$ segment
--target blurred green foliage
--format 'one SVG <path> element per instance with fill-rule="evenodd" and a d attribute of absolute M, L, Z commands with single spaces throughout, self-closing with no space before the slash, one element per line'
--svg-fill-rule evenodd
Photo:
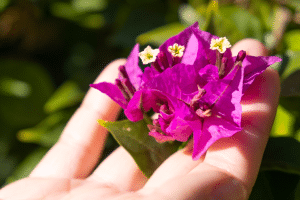
<path fill-rule="evenodd" d="M 149 44 L 157 46 L 186 27 L 198 21 L 201 28 L 219 36 L 226 36 L 232 44 L 246 37 L 256 38 L 268 47 L 271 55 L 277 55 L 283 59 L 282 63 L 271 66 L 281 75 L 282 91 L 277 114 L 259 175 L 250 199 L 300 199 L 300 184 L 299 180 L 300 170 L 300 97 L 300 1 L 258 0 L 244 0 L 240 1 L 226 0 L 214 1 L 210 0 L 109 0 L 0 0 L 0 142 L 0 186 L 27 176 L 47 151 L 58 139 L 66 123 L 79 105 L 90 84 L 109 62 L 120 57 L 126 57 L 136 41 L 143 45 Z M 118 145 L 110 136 L 104 154 L 107 155 Z"/>

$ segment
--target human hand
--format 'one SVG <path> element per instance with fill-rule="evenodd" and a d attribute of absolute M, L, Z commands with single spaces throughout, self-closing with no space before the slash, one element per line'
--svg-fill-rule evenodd
<path fill-rule="evenodd" d="M 146 178 L 138 168 L 131 156 L 120 146 L 93 171 L 103 149 L 107 132 L 104 128 L 97 124 L 97 118 L 111 121 L 115 120 L 120 109 L 110 98 L 96 90 L 90 89 L 82 104 L 70 120 L 57 143 L 51 149 L 33 171 L 29 177 L 13 183 L 0 190 L 0 199 L 18 200 L 27 199 L 33 200 L 42 199 L 68 199 L 72 200 L 81 199 L 116 199 L 120 200 L 131 199 L 230 199 L 247 199 L 255 182 L 259 169 L 262 157 L 269 135 L 275 115 L 279 96 L 279 79 L 277 74 L 273 69 L 268 69 L 258 76 L 242 98 L 242 124 L 243 130 L 231 137 L 221 139 L 211 146 L 205 155 L 196 161 L 192 160 L 189 147 L 174 154 L 163 163 L 155 172 L 150 179 Z M 234 55 L 241 49 L 246 50 L 248 54 L 257 56 L 261 55 L 266 56 L 266 50 L 262 44 L 254 40 L 246 39 L 236 44 L 232 49 Z M 119 65 L 123 64 L 126 60 L 117 60 L 109 65 L 95 82 L 112 81 L 116 78 Z"/>

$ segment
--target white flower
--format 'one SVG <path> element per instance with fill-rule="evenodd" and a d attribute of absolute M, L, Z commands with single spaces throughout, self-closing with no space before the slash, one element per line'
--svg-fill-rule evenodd
<path fill-rule="evenodd" d="M 144 49 L 145 50 L 139 53 L 139 57 L 140 57 L 143 63 L 144 64 L 148 64 L 155 61 L 157 56 L 159 52 L 159 49 L 153 49 L 149 46 L 148 46 Z"/>
<path fill-rule="evenodd" d="M 224 37 L 217 39 L 213 39 L 211 40 L 210 49 L 213 50 L 217 50 L 221 53 L 223 53 L 227 50 L 226 49 L 231 47 L 231 45 L 229 41 L 228 41 L 226 37 Z"/>
<path fill-rule="evenodd" d="M 172 55 L 174 57 L 181 57 L 183 56 L 183 52 L 185 49 L 185 47 L 177 44 L 176 42 L 173 46 L 169 46 L 168 49 L 168 50 Z"/>

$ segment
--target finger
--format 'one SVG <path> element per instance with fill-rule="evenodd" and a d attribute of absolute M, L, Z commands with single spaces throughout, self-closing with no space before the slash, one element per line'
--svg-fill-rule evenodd
<path fill-rule="evenodd" d="M 33 177 L 53 177 L 76 178 L 82 178 L 87 176 L 95 166 L 98 161 L 102 149 L 104 144 L 107 133 L 106 129 L 97 124 L 97 119 L 102 119 L 112 121 L 117 117 L 120 107 L 108 97 L 104 94 L 96 90 L 91 88 L 88 92 L 82 104 L 72 117 L 65 128 L 59 140 L 51 149 L 33 171 L 30 176 Z M 118 67 L 126 61 L 122 59 L 113 62 L 106 67 L 106 68 L 96 80 L 95 82 L 104 82 L 102 81 L 113 82 L 117 77 Z"/>
<path fill-rule="evenodd" d="M 20 180 L 10 184 L 0 190 L 0 199 L 18 200 L 23 200 L 27 199 L 34 200 L 40 200 L 53 195 L 55 196 L 59 194 L 64 194 L 68 192 L 82 183 L 84 181 L 80 180 L 59 178 L 51 178 L 53 179 L 45 178 L 27 178 Z M 54 199 L 59 199 L 58 197 Z"/>
<path fill-rule="evenodd" d="M 250 193 L 256 179 L 265 147 L 269 137 L 269 133 L 271 129 L 274 119 L 277 107 L 280 88 L 278 73 L 271 69 L 267 69 L 264 73 L 257 77 L 253 83 L 246 92 L 242 99 L 242 124 L 243 130 L 240 132 L 229 138 L 224 138 L 218 141 L 214 144 L 211 147 L 207 152 L 204 163 L 218 168 L 227 172 L 238 180 L 242 182 L 246 189 L 248 194 Z M 255 44 L 260 47 L 253 48 L 254 49 L 265 48 L 262 44 L 252 40 L 247 40 L 239 44 L 239 47 L 245 46 L 248 50 L 248 54 L 252 55 L 252 48 L 248 49 Z M 266 52 L 264 49 L 260 52 Z M 237 52 L 237 48 L 233 49 Z"/>
<path fill-rule="evenodd" d="M 146 187 L 139 191 L 138 192 L 141 196 L 148 197 L 144 199 L 174 199 L 178 200 L 185 199 L 207 199 L 242 200 L 246 199 L 246 194 L 241 184 L 234 178 L 227 173 L 222 171 L 218 168 L 211 166 L 205 166 L 202 164 L 200 164 L 201 170 L 194 170 L 186 175 L 184 176 L 174 177 L 158 187 Z"/>
<path fill-rule="evenodd" d="M 89 178 L 89 180 L 96 181 L 102 183 L 109 183 L 119 190 L 122 191 L 135 191 L 143 187 L 147 180 L 147 178 L 141 171 L 131 156 L 123 147 L 120 147 L 112 153 L 109 157 L 105 159 L 93 173 Z"/>
<path fill-rule="evenodd" d="M 268 51 L 262 43 L 257 40 L 248 38 L 246 39 L 244 39 L 236 43 L 231 50 L 232 50 L 232 55 L 236 56 L 240 50 L 245 50 L 248 55 L 257 56 L 266 56 L 268 55 Z"/>

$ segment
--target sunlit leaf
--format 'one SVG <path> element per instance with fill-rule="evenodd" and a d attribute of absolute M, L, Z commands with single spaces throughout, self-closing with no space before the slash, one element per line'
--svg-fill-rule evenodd
<path fill-rule="evenodd" d="M 72 3 L 72 7 L 79 12 L 83 12 L 98 11 L 103 10 L 107 5 L 107 0 L 73 0 Z"/>
<path fill-rule="evenodd" d="M 58 112 L 50 115 L 45 119 L 34 127 L 21 130 L 18 132 L 17 137 L 21 142 L 32 143 L 36 143 L 46 147 L 50 147 L 54 145 L 57 141 L 61 133 L 64 128 L 66 123 L 71 116 L 73 112 L 69 112 L 63 111 L 65 112 Z"/>
<path fill-rule="evenodd" d="M 234 25 L 235 26 L 232 26 L 233 30 L 231 31 L 239 31 L 240 37 L 243 38 L 254 38 L 260 40 L 262 40 L 263 32 L 262 33 L 262 28 L 260 20 L 249 12 L 240 8 L 231 6 L 227 6 L 229 7 L 220 7 L 220 13 L 221 15 L 225 22 L 225 18 L 226 20 L 226 25 L 230 23 Z M 218 30 L 219 35 L 223 35 L 222 30 L 222 28 L 219 32 Z M 235 43 L 237 39 L 241 39 L 236 37 L 232 43 Z"/>
<path fill-rule="evenodd" d="M 52 14 L 53 15 L 57 17 L 63 18 L 66 19 L 73 20 L 79 13 L 71 4 L 64 2 L 52 2 L 54 3 L 50 4 L 50 10 Z"/>
<path fill-rule="evenodd" d="M 286 136 L 292 136 L 293 128 L 293 126 L 295 122 L 295 116 L 293 115 L 282 107 L 283 106 L 278 106 L 278 107 L 275 120 L 272 128 L 271 135 L 274 136 L 281 136 L 279 137 Z"/>
<path fill-rule="evenodd" d="M 0 3 L 0 12 L 4 9 L 5 9 L 8 4 L 9 4 L 11 0 L 1 0 Z"/>
<path fill-rule="evenodd" d="M 294 135 L 294 138 L 300 142 L 300 129 L 296 131 Z"/>
<path fill-rule="evenodd" d="M 293 51 L 300 51 L 300 30 L 291 30 L 293 31 L 286 32 L 284 36 L 284 39 L 289 49 Z"/>
<path fill-rule="evenodd" d="M 80 89 L 76 83 L 71 81 L 67 81 L 57 89 L 51 97 L 46 103 L 44 107 L 44 109 L 47 113 L 51 113 L 57 111 L 70 107 L 71 107 L 79 103 L 82 99 L 84 95 L 84 94 Z"/>
<path fill-rule="evenodd" d="M 300 144 L 296 139 L 288 137 L 282 137 L 278 138 L 270 138 L 265 151 L 262 162 L 261 167 L 262 170 L 278 170 L 284 172 L 300 175 L 300 157 L 298 156 L 298 152 L 300 152 Z"/>
<path fill-rule="evenodd" d="M 0 80 L 0 94 L 7 96 L 10 96 L 20 98 L 25 98 L 31 95 L 32 90 L 31 86 L 27 83 L 23 81 L 15 79 L 13 79 L 9 77 L 1 77 Z"/>
<path fill-rule="evenodd" d="M 255 38 L 262 41 L 262 34 L 263 36 L 262 28 L 261 24 L 258 18 L 247 11 L 242 9 L 235 6 L 221 6 L 218 8 L 218 3 L 210 3 L 210 4 L 207 10 L 207 14 L 206 18 L 207 22 L 203 29 L 221 37 L 225 36 L 229 39 L 231 43 L 235 43 L 240 40 L 248 37 Z M 213 2 L 215 1 L 210 1 Z"/>
<path fill-rule="evenodd" d="M 119 144 L 125 148 L 129 152 L 145 175 L 149 178 L 155 170 L 161 165 L 163 161 L 176 151 L 181 144 L 178 142 L 173 142 L 159 143 L 152 137 L 148 135 L 149 130 L 145 121 L 143 120 L 136 122 L 132 122 L 128 120 L 113 122 L 107 122 L 103 120 L 98 120 L 99 124 L 109 130 Z"/>
<path fill-rule="evenodd" d="M 215 34 L 215 29 L 214 25 L 215 21 L 214 22 L 214 17 L 216 18 L 220 18 L 220 16 L 218 2 L 214 0 L 211 0 L 208 5 L 206 9 L 205 16 L 205 22 L 202 26 L 200 23 L 200 26 L 201 30 L 207 31 L 211 33 L 211 34 Z M 200 10 L 200 13 L 202 7 L 198 7 L 198 10 Z"/>
<path fill-rule="evenodd" d="M 268 2 L 264 0 L 252 0 L 251 5 L 253 5 L 252 11 L 253 10 L 258 13 L 257 14 L 256 16 L 258 16 L 261 20 L 262 23 L 266 29 L 271 30 L 272 28 L 272 21 L 271 21 L 273 16 L 272 15 L 272 5 Z"/>
<path fill-rule="evenodd" d="M 155 29 L 146 33 L 142 34 L 137 38 L 137 42 L 143 45 L 150 43 L 158 46 L 160 45 L 169 38 L 177 34 L 186 28 L 185 26 L 179 23 L 172 23 Z"/>
<path fill-rule="evenodd" d="M 79 19 L 79 24 L 86 28 L 96 29 L 104 26 L 105 24 L 105 20 L 104 16 L 103 16 L 100 14 L 92 14 L 85 16 L 85 17 L 80 20 Z"/>
<path fill-rule="evenodd" d="M 57 17 L 62 18 L 76 22 L 79 25 L 83 27 L 88 28 L 97 29 L 103 26 L 104 26 L 105 22 L 104 16 L 99 13 L 95 13 L 95 11 L 102 10 L 105 6 L 106 8 L 106 1 L 104 0 L 92 0 L 86 1 L 78 0 L 74 0 L 72 4 L 71 4 L 64 2 L 55 2 L 51 4 L 51 11 L 53 15 Z"/>

